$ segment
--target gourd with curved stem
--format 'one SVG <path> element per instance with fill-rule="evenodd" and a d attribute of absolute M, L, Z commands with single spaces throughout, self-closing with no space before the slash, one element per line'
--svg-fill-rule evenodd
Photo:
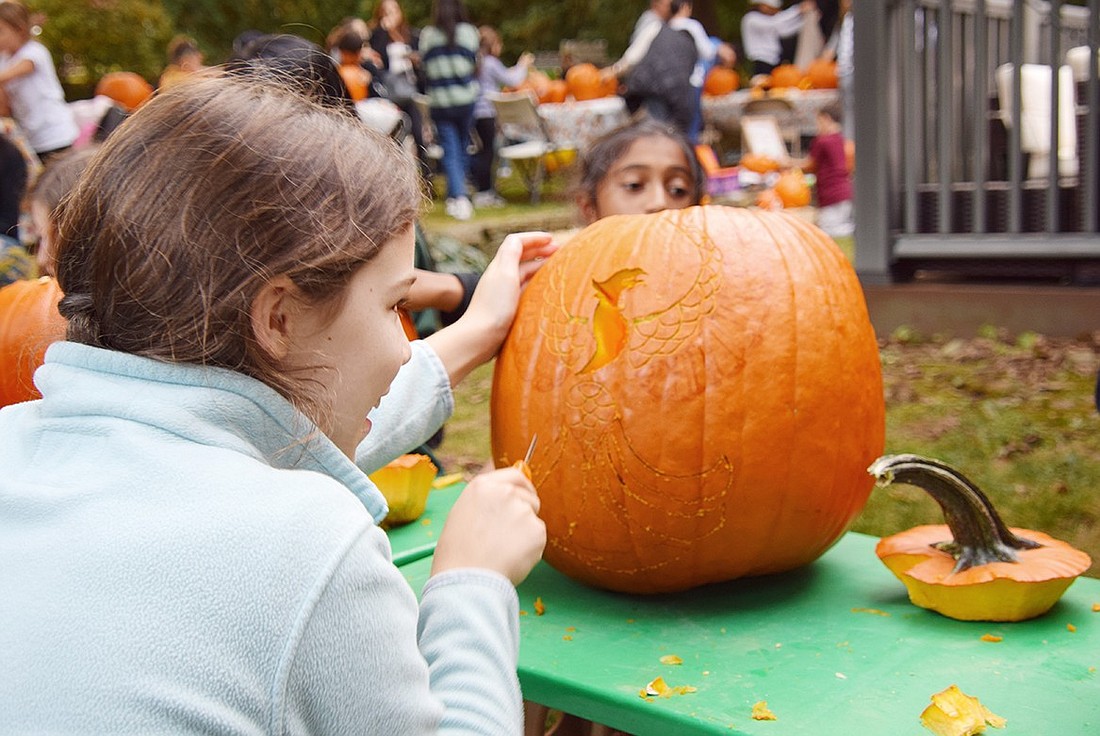
<path fill-rule="evenodd" d="M 916 455 L 906 454 L 880 457 L 868 469 L 881 486 L 896 482 L 921 487 L 941 505 L 947 525 L 920 526 L 880 540 L 875 552 L 908 589 L 912 603 L 960 620 L 1016 621 L 1038 616 L 1050 609 L 1074 579 L 1091 565 L 1090 557 L 1067 544 L 1036 531 L 1006 527 L 986 495 L 973 482 L 945 463 Z"/>

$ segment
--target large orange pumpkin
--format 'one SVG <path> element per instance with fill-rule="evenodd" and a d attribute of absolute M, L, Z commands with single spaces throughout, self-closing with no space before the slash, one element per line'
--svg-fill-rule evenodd
<path fill-rule="evenodd" d="M 720 67 L 716 66 L 709 71 L 704 82 L 703 94 L 707 96 L 721 96 L 731 93 L 739 88 L 739 77 L 736 71 L 725 67 Z"/>
<path fill-rule="evenodd" d="M 780 88 L 798 87 L 803 79 L 803 75 L 802 71 L 799 67 L 792 64 L 784 64 L 775 67 L 772 71 L 770 77 L 770 84 L 773 89 Z"/>
<path fill-rule="evenodd" d="M 569 92 L 575 100 L 581 101 L 599 98 L 604 96 L 604 85 L 600 77 L 600 73 L 597 67 L 590 63 L 577 64 L 569 68 L 565 75 L 565 79 Z"/>
<path fill-rule="evenodd" d="M 37 279 L 16 281 L 0 289 L 0 407 L 41 397 L 33 383 L 32 374 L 43 363 L 45 351 L 50 343 L 65 338 L 66 323 L 56 308 L 63 295 L 55 280 L 48 276 Z"/>
<path fill-rule="evenodd" d="M 120 104 L 129 112 L 135 110 L 152 97 L 154 90 L 151 84 L 135 72 L 120 71 L 105 74 L 98 82 L 95 89 L 95 94 L 105 96 Z"/>
<path fill-rule="evenodd" d="M 850 264 L 830 237 L 794 215 L 718 206 L 704 206 L 645 215 L 606 217 L 581 231 L 544 265 L 524 291 L 515 322 L 496 364 L 491 402 L 492 446 L 497 468 L 521 460 L 534 434 L 539 442 L 531 467 L 549 537 L 544 558 L 563 573 L 595 586 L 639 594 L 672 591 L 743 576 L 782 572 L 810 563 L 831 546 L 860 512 L 872 488 L 865 469 L 881 452 L 884 439 L 884 399 L 877 346 L 860 285 Z"/>

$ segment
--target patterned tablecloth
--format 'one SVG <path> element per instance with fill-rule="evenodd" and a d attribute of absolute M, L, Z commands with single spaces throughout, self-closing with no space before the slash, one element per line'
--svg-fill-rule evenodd
<path fill-rule="evenodd" d="M 703 97 L 702 108 L 704 123 L 723 132 L 738 132 L 745 104 L 753 98 L 750 89 L 739 89 L 727 95 L 716 97 Z M 791 105 L 794 118 L 800 131 L 803 136 L 813 136 L 817 133 L 816 112 L 829 103 L 840 99 L 839 90 L 834 89 L 812 90 L 785 89 L 783 95 L 772 95 L 787 100 Z"/>
<path fill-rule="evenodd" d="M 594 140 L 604 134 L 626 123 L 629 118 L 623 98 L 616 96 L 584 101 L 569 101 L 562 103 L 541 103 L 537 109 L 552 139 L 557 143 L 570 142 L 581 152 Z"/>

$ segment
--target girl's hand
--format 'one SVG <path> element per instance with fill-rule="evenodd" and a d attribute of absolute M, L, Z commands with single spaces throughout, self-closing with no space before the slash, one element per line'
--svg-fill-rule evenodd
<path fill-rule="evenodd" d="M 544 232 L 528 232 L 506 236 L 493 259 L 482 275 L 466 312 L 471 318 L 480 322 L 480 327 L 496 334 L 500 339 L 492 350 L 494 354 L 506 335 L 514 318 L 522 288 L 542 265 L 544 259 L 559 248 L 552 240 L 552 236 Z"/>
<path fill-rule="evenodd" d="M 546 540 L 545 526 L 538 516 L 539 500 L 532 484 L 518 468 L 508 468 L 482 474 L 474 478 L 463 491 L 449 513 L 433 556 L 432 575 L 456 568 L 480 568 L 495 571 L 505 576 L 515 585 L 521 583 L 541 557 Z"/>
<path fill-rule="evenodd" d="M 455 385 L 473 369 L 495 356 L 508 333 L 516 312 L 522 288 L 542 265 L 544 259 L 554 253 L 559 247 L 546 232 L 529 232 L 510 235 L 504 239 L 496 255 L 482 275 L 468 307 L 462 317 L 452 325 L 428 337 L 426 341 L 436 352 L 451 378 L 451 385 Z"/>

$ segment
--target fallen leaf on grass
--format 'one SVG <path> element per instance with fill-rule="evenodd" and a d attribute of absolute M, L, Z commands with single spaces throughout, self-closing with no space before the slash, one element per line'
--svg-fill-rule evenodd
<path fill-rule="evenodd" d="M 986 725 L 1002 729 L 1006 723 L 1005 719 L 991 712 L 976 698 L 963 693 L 955 684 L 931 696 L 932 703 L 921 714 L 920 719 L 923 726 L 938 736 L 970 736 L 984 732 Z"/>
<path fill-rule="evenodd" d="M 752 708 L 751 717 L 755 720 L 767 720 L 772 721 L 777 720 L 777 716 L 769 709 L 768 709 L 766 701 L 757 701 Z"/>

